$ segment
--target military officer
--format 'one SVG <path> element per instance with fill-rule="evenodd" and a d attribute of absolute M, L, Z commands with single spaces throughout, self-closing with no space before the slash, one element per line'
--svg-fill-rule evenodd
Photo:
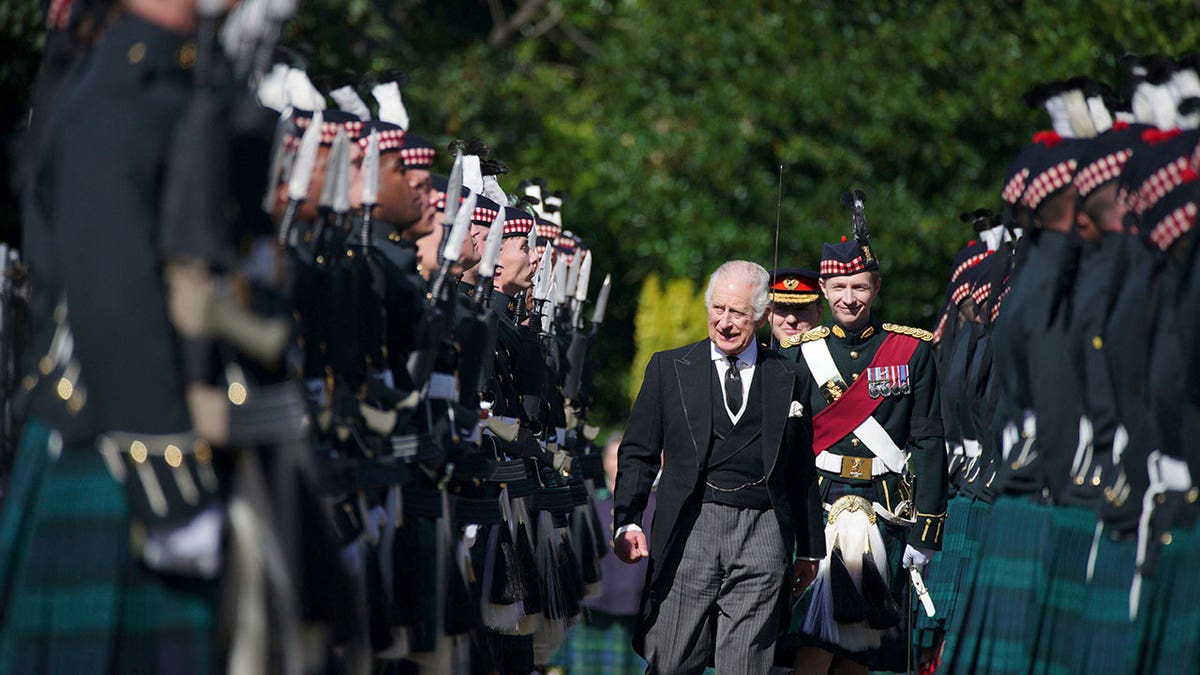
<path fill-rule="evenodd" d="M 825 672 L 834 656 L 843 657 L 843 667 L 865 673 L 866 669 L 905 670 L 908 636 L 902 623 L 909 578 L 901 567 L 921 566 L 942 546 L 946 503 L 946 464 L 937 380 L 929 331 L 884 322 L 871 310 L 882 286 L 879 262 L 869 242 L 859 200 L 856 206 L 856 239 L 823 246 L 819 287 L 830 307 L 831 321 L 800 336 L 800 364 L 813 376 L 806 407 L 814 416 L 814 443 L 823 499 L 829 514 L 825 538 L 831 553 L 793 613 L 791 644 L 800 648 L 795 665 L 800 672 Z"/>
<path fill-rule="evenodd" d="M 817 273 L 803 268 L 779 268 L 772 273 L 770 291 L 771 306 L 768 313 L 773 347 L 795 360 L 798 353 L 798 336 L 819 325 L 823 311 Z"/>

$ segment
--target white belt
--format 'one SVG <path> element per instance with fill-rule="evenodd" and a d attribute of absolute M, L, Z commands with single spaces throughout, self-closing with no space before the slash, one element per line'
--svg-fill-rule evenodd
<path fill-rule="evenodd" d="M 1142 566 L 1148 553 L 1150 541 L 1150 522 L 1157 503 L 1156 497 L 1167 492 L 1186 492 L 1192 488 L 1192 480 L 1186 462 L 1163 454 L 1158 450 L 1151 452 L 1147 460 L 1149 486 L 1143 498 L 1143 506 L 1138 527 L 1138 545 L 1136 557 L 1136 572 L 1131 586 L 1130 597 L 1130 620 L 1136 619 L 1139 609 L 1140 594 L 1142 579 Z"/>
<path fill-rule="evenodd" d="M 459 399 L 458 384 L 456 379 L 453 375 L 435 372 L 430 374 L 428 384 L 427 395 L 429 399 L 448 400 L 455 400 Z"/>

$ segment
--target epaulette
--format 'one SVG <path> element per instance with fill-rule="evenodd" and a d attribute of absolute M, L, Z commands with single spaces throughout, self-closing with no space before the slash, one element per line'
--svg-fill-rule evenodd
<path fill-rule="evenodd" d="M 819 326 L 801 334 L 788 337 L 781 343 L 784 348 L 820 339 L 826 338 L 830 333 L 829 327 L 824 326 Z"/>
<path fill-rule="evenodd" d="M 910 336 L 929 343 L 933 338 L 933 334 L 929 331 L 923 329 L 902 325 L 887 323 L 883 323 L 882 328 L 886 331 Z"/>

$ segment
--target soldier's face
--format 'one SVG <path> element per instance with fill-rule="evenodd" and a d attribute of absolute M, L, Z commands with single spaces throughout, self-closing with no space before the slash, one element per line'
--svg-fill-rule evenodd
<path fill-rule="evenodd" d="M 412 241 L 420 238 L 421 233 L 409 232 L 422 216 L 422 195 L 414 191 L 411 187 L 399 152 L 390 152 L 383 155 L 380 160 L 379 196 L 378 217 L 394 224 L 402 231 L 402 236 Z"/>
<path fill-rule="evenodd" d="M 820 287 L 828 302 L 834 320 L 846 329 L 855 331 L 863 327 L 869 321 L 871 306 L 878 293 L 881 284 L 871 271 L 865 271 L 852 275 L 838 276 L 820 280 Z"/>
<path fill-rule="evenodd" d="M 773 305 L 769 312 L 769 317 L 772 333 L 777 340 L 781 342 L 784 338 L 807 332 L 819 324 L 822 312 L 822 308 L 819 302 L 812 302 L 801 305 Z"/>
<path fill-rule="evenodd" d="M 530 262 L 528 242 L 526 238 L 513 236 L 503 240 L 497 265 L 495 272 L 494 283 L 496 289 L 505 294 L 512 295 L 531 286 L 532 272 Z"/>
<path fill-rule="evenodd" d="M 714 284 L 708 314 L 708 327 L 710 339 L 721 351 L 729 355 L 736 355 L 746 349 L 754 338 L 755 330 L 767 320 L 765 316 L 755 321 L 753 306 L 754 286 L 740 279 L 720 279 Z"/>
<path fill-rule="evenodd" d="M 410 188 L 420 201 L 421 211 L 421 216 L 417 224 L 413 226 L 413 236 L 419 238 L 432 232 L 434 223 L 438 215 L 436 206 L 437 196 L 432 187 L 430 171 L 423 169 L 408 169 L 405 173 Z"/>
<path fill-rule="evenodd" d="M 472 221 L 469 234 L 469 241 L 474 248 L 476 257 L 481 258 L 486 246 L 486 240 L 491 227 L 481 225 Z"/>
<path fill-rule="evenodd" d="M 416 241 L 416 252 L 421 276 L 427 280 L 431 279 L 440 268 L 440 262 L 438 258 L 438 250 L 442 236 L 443 228 L 442 223 L 436 222 L 430 233 Z"/>
<path fill-rule="evenodd" d="M 1076 215 L 1078 225 L 1082 235 L 1085 229 L 1089 226 L 1097 230 L 1097 239 L 1107 233 L 1120 233 L 1122 229 L 1122 221 L 1124 213 L 1124 202 L 1117 199 L 1117 184 L 1112 182 L 1096 190 L 1088 195 L 1084 203 L 1084 208 Z"/>

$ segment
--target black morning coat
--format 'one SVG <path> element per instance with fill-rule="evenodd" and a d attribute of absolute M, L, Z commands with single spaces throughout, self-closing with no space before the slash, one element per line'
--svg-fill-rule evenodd
<path fill-rule="evenodd" d="M 647 628 L 656 618 L 658 605 L 670 587 L 689 532 L 700 511 L 705 485 L 704 469 L 712 437 L 712 408 L 713 364 L 709 339 L 651 356 L 642 386 L 634 403 L 620 447 L 614 499 L 614 527 L 640 523 L 662 457 L 662 475 L 657 491 L 657 505 L 649 541 L 650 557 L 640 619 L 634 642 L 639 651 Z M 812 446 L 812 425 L 808 409 L 792 417 L 792 402 L 804 400 L 811 381 L 796 364 L 761 346 L 755 373 L 762 385 L 764 467 L 768 467 L 766 484 L 783 539 L 783 548 L 801 558 L 821 558 L 825 556 L 824 526 Z M 783 591 L 790 594 L 789 583 Z"/>

